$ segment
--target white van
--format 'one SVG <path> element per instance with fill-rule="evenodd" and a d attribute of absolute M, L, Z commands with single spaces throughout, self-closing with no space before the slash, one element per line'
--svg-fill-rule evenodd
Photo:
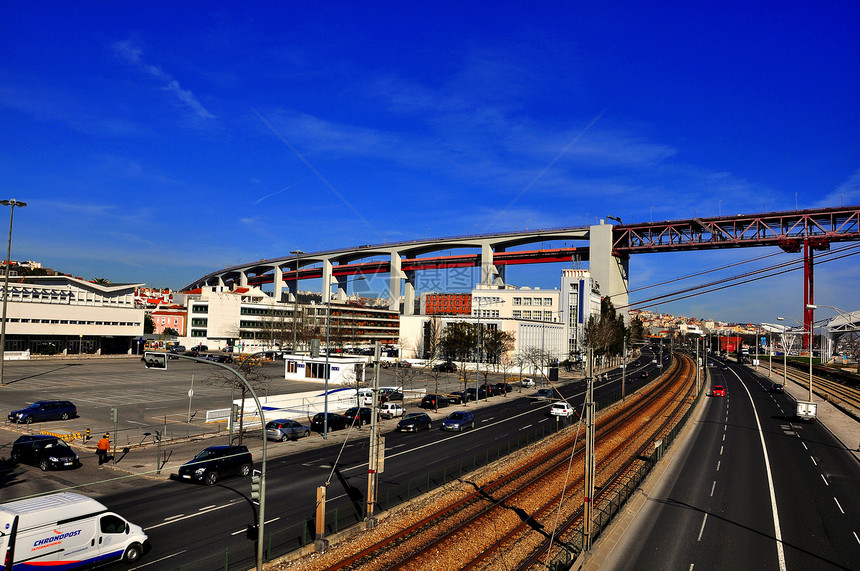
<path fill-rule="evenodd" d="M 0 554 L 6 563 L 5 569 L 48 567 L 56 568 L 96 566 L 121 560 L 127 563 L 136 562 L 142 556 L 145 545 L 148 539 L 142 528 L 109 511 L 103 504 L 91 498 L 79 494 L 65 492 L 0 504 Z"/>

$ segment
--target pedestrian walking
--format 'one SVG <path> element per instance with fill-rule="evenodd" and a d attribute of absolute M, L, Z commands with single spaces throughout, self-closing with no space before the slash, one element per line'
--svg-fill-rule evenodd
<path fill-rule="evenodd" d="M 100 466 L 107 461 L 107 457 L 110 446 L 109 438 L 109 434 L 105 434 L 97 443 L 97 453 L 99 461 L 99 466 Z"/>

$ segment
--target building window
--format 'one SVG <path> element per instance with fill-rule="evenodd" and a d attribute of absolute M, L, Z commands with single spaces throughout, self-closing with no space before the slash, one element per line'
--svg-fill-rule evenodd
<path fill-rule="evenodd" d="M 553 304 L 553 299 L 548 297 L 549 298 L 544 298 L 544 306 L 552 306 Z"/>
<path fill-rule="evenodd" d="M 522 314 L 522 312 L 518 310 L 514 310 L 516 311 L 513 311 L 512 315 L 514 319 L 520 319 Z"/>
<path fill-rule="evenodd" d="M 523 311 L 522 314 L 522 318 L 525 319 L 531 319 L 531 311 Z"/>
<path fill-rule="evenodd" d="M 532 305 L 532 299 L 530 298 L 523 298 L 523 304 L 521 305 L 528 306 Z"/>
<path fill-rule="evenodd" d="M 514 306 L 518 306 L 522 305 L 522 298 L 518 297 L 514 297 L 513 300 L 513 304 Z"/>

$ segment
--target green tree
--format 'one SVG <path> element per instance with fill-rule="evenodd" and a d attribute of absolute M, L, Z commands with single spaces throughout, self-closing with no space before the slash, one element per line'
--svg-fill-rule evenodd
<path fill-rule="evenodd" d="M 592 349 L 595 357 L 601 357 L 605 358 L 620 354 L 623 349 L 624 340 L 628 329 L 624 326 L 623 316 L 617 314 L 610 298 L 601 298 L 601 311 L 599 316 L 591 315 L 585 329 L 584 341 L 586 346 Z"/>
<path fill-rule="evenodd" d="M 144 318 L 144 329 L 143 333 L 149 335 L 153 334 L 154 332 L 155 325 L 152 317 L 150 313 L 145 313 Z"/>

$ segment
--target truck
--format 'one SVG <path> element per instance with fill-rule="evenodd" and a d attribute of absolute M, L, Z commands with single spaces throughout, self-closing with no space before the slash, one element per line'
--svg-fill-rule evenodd
<path fill-rule="evenodd" d="M 796 415 L 799 420 L 804 421 L 815 421 L 817 414 L 817 403 L 809 401 L 797 401 L 796 406 Z"/>
<path fill-rule="evenodd" d="M 148 546 L 148 538 L 142 528 L 109 511 L 107 507 L 96 500 L 77 493 L 61 492 L 33 498 L 18 500 L 0 504 L 0 554 L 4 559 L 3 569 L 13 571 L 41 568 L 61 569 L 98 566 L 120 561 L 130 564 L 138 561 Z"/>

